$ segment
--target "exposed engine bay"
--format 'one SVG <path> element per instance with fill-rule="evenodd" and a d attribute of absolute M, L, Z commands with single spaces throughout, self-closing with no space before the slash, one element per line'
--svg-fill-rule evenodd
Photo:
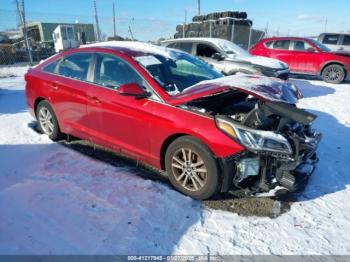
<path fill-rule="evenodd" d="M 232 89 L 227 91 L 200 98 L 181 105 L 182 108 L 214 117 L 218 128 L 247 149 L 242 152 L 223 160 L 224 183 L 221 191 L 229 191 L 242 196 L 274 196 L 296 191 L 302 187 L 313 172 L 318 159 L 316 154 L 316 150 L 322 135 L 311 128 L 312 123 L 316 119 L 316 115 L 297 108 L 295 104 L 291 104 L 284 102 L 271 101 L 263 100 L 237 90 Z"/>

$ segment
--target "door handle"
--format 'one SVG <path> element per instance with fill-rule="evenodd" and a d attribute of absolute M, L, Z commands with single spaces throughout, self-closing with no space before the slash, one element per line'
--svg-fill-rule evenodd
<path fill-rule="evenodd" d="M 53 82 L 51 85 L 52 89 L 56 91 L 57 90 L 59 89 L 59 85 L 58 82 Z"/>
<path fill-rule="evenodd" d="M 97 97 L 93 96 L 91 98 L 90 96 L 90 101 L 94 104 L 101 104 L 101 99 L 100 101 Z"/>

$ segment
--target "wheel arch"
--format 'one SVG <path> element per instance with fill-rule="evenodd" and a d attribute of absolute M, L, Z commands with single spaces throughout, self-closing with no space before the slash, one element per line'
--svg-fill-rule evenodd
<path fill-rule="evenodd" d="M 48 101 L 43 97 L 37 97 L 34 102 L 34 109 L 33 107 L 34 111 L 34 112 L 36 116 L 36 112 L 38 104 L 42 101 L 46 101 L 44 100 Z"/>
<path fill-rule="evenodd" d="M 321 76 L 324 70 L 327 66 L 335 64 L 335 65 L 339 65 L 344 68 L 345 73 L 345 77 L 346 77 L 348 73 L 348 69 L 346 65 L 343 63 L 339 61 L 335 60 L 331 61 L 328 61 L 322 65 L 320 71 L 319 70 L 319 75 Z"/>
<path fill-rule="evenodd" d="M 201 138 L 192 134 L 186 133 L 175 133 L 177 134 L 173 134 L 166 138 L 162 144 L 160 151 L 160 165 L 162 170 L 165 170 L 165 158 L 166 152 L 171 143 L 180 137 L 186 136 L 191 137 L 198 140 L 199 141 L 208 149 L 208 151 L 212 153 L 214 157 L 216 157 L 212 150 L 209 147 Z"/>

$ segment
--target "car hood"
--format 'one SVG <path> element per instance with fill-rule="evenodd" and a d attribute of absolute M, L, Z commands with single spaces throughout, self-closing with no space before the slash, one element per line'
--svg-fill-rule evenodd
<path fill-rule="evenodd" d="M 169 103 L 173 105 L 179 105 L 204 97 L 230 90 L 237 90 L 261 100 L 273 102 L 282 102 L 290 104 L 295 104 L 302 96 L 300 90 L 292 83 L 275 78 L 266 77 L 264 76 L 239 74 L 241 75 L 234 75 L 206 81 L 202 81 L 197 84 L 187 88 L 170 99 Z"/>
<path fill-rule="evenodd" d="M 260 56 L 253 56 L 255 55 L 248 56 L 244 56 L 236 55 L 238 56 L 229 55 L 228 58 L 228 60 L 237 60 L 242 61 L 256 65 L 264 67 L 266 67 L 274 69 L 287 69 L 288 67 L 288 65 L 287 64 L 276 59 Z"/>
<path fill-rule="evenodd" d="M 333 53 L 340 56 L 350 57 L 350 52 L 346 51 L 333 51 L 335 52 L 331 52 Z"/>

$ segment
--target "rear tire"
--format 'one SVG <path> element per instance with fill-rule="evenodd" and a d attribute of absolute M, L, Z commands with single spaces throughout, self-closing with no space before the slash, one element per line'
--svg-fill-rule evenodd
<path fill-rule="evenodd" d="M 333 64 L 326 66 L 323 70 L 321 76 L 323 80 L 324 81 L 328 83 L 338 84 L 344 81 L 344 80 L 346 76 L 345 71 L 343 67 L 337 64 Z"/>
<path fill-rule="evenodd" d="M 60 130 L 56 115 L 55 114 L 52 108 L 48 102 L 44 100 L 40 102 L 39 103 L 36 109 L 36 115 L 38 123 L 38 127 L 41 132 L 47 135 L 51 139 L 55 141 L 61 138 L 62 138 L 63 135 Z"/>
<path fill-rule="evenodd" d="M 219 189 L 220 181 L 219 170 L 217 162 L 212 154 L 206 146 L 198 140 L 189 136 L 183 136 L 171 143 L 166 152 L 165 159 L 165 165 L 168 176 L 171 183 L 177 190 L 193 198 L 200 200 L 208 199 L 217 193 Z"/>

